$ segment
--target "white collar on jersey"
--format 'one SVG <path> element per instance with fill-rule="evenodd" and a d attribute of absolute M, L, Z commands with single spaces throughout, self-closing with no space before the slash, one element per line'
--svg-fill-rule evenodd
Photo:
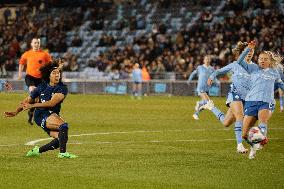
<path fill-rule="evenodd" d="M 262 70 L 267 71 L 271 68 L 267 68 Z"/>

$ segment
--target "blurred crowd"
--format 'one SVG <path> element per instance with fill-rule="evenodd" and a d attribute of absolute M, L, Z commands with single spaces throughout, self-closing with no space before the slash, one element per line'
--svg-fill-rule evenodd
<path fill-rule="evenodd" d="M 270 50 L 284 54 L 284 20 L 283 13 L 277 7 L 277 3 L 264 3 L 267 1 L 253 1 L 248 4 L 240 4 L 239 1 L 228 1 L 219 15 L 213 15 L 209 10 L 205 10 L 199 20 L 190 28 L 185 28 L 174 34 L 166 32 L 169 28 L 164 24 L 154 25 L 151 33 L 135 38 L 133 43 L 127 45 L 124 49 L 120 49 L 114 42 L 105 46 L 112 46 L 107 52 L 103 53 L 94 60 L 90 60 L 88 64 L 91 67 L 95 67 L 102 71 L 108 71 L 107 68 L 114 68 L 119 70 L 123 73 L 128 72 L 131 66 L 134 62 L 139 62 L 142 67 L 146 67 L 150 73 L 152 79 L 163 79 L 166 72 L 174 72 L 177 80 L 186 80 L 188 76 L 198 65 L 202 64 L 202 57 L 208 54 L 213 55 L 212 65 L 217 69 L 226 65 L 234 60 L 232 55 L 231 50 L 238 41 L 244 41 L 257 40 L 257 51 L 264 50 Z M 213 17 L 215 17 L 215 23 L 212 24 Z M 254 59 L 256 62 L 256 52 Z"/>
<path fill-rule="evenodd" d="M 83 6 L 79 6 L 81 1 L 74 0 L 66 1 L 66 2 L 54 0 L 53 1 L 37 0 L 19 1 L 16 0 L 12 1 L 8 1 L 5 3 L 21 3 L 12 5 L 6 4 L 3 8 L 3 18 L 4 18 L 0 24 L 0 76 L 5 77 L 9 71 L 16 71 L 17 69 L 18 60 L 23 53 L 30 48 L 30 42 L 33 37 L 39 37 L 41 41 L 41 45 L 42 49 L 51 52 L 63 53 L 67 51 L 68 46 L 79 46 L 83 43 L 80 38 L 73 38 L 70 44 L 66 39 L 66 33 L 81 25 L 84 20 L 87 3 Z M 66 65 L 66 70 L 73 71 L 73 62 L 78 58 L 73 55 L 66 55 L 65 58 L 68 58 L 68 65 Z"/>
<path fill-rule="evenodd" d="M 199 19 L 189 28 L 183 28 L 179 31 L 175 33 L 168 32 L 171 28 L 167 25 L 163 23 L 152 25 L 152 32 L 137 37 L 130 43 L 121 48 L 117 45 L 115 36 L 102 35 L 97 46 L 105 46 L 109 47 L 107 51 L 100 53 L 95 59 L 89 59 L 86 64 L 88 67 L 95 68 L 102 72 L 117 73 L 119 79 L 125 79 L 129 77 L 133 64 L 137 62 L 150 73 L 152 79 L 163 79 L 166 72 L 175 72 L 175 79 L 182 80 L 187 79 L 189 74 L 199 65 L 202 64 L 202 57 L 209 54 L 213 56 L 212 65 L 216 68 L 222 67 L 233 61 L 231 50 L 238 41 L 249 41 L 253 39 L 257 41 L 257 51 L 264 50 L 271 50 L 284 54 L 284 21 L 283 12 L 278 9 L 278 0 L 249 0 L 245 1 L 241 0 L 229 0 L 225 5 L 219 14 L 213 14 L 213 10 L 207 9 L 203 11 Z M 111 6 L 105 6 L 97 8 L 92 7 L 87 9 L 83 7 L 66 9 L 69 11 L 60 12 L 56 11 L 56 17 L 48 15 L 42 19 L 37 16 L 37 11 L 44 12 L 54 11 L 57 9 L 49 10 L 45 5 L 29 6 L 36 8 L 20 7 L 16 21 L 14 25 L 5 24 L 0 26 L 0 60 L 1 66 L 5 65 L 7 71 L 16 71 L 16 60 L 20 55 L 28 46 L 27 39 L 34 34 L 41 36 L 42 45 L 50 51 L 55 52 L 65 52 L 68 46 L 80 46 L 83 42 L 78 36 L 71 41 L 70 45 L 66 40 L 66 32 L 71 30 L 77 26 L 81 25 L 84 20 L 92 20 L 91 29 L 96 30 L 105 28 L 105 10 L 113 11 L 119 2 Z M 80 71 L 80 66 L 77 61 L 78 57 L 70 52 L 66 52 L 62 58 L 66 61 L 65 70 L 70 71 Z M 120 26 L 115 29 L 121 30 L 127 26 L 131 30 L 140 29 L 144 27 L 143 23 L 139 24 L 138 20 L 135 22 L 129 17 L 128 24 Z M 162 8 L 166 9 L 169 5 L 170 1 L 165 1 L 161 0 L 156 3 L 163 3 Z M 209 3 L 210 1 L 203 0 L 202 3 Z M 129 24 L 132 20 L 135 24 Z M 128 2 L 135 4 L 132 0 Z"/>

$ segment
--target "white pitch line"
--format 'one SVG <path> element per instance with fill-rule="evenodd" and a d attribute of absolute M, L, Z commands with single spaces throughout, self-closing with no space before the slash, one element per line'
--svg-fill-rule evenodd
<path fill-rule="evenodd" d="M 69 137 L 74 137 L 87 136 L 102 135 L 119 134 L 125 134 L 142 133 L 157 133 L 166 132 L 161 130 L 162 131 L 132 131 L 126 132 L 128 131 L 118 132 L 112 132 L 96 133 L 91 133 L 81 134 L 73 135 L 69 135 Z M 32 145 L 32 146 L 39 142 L 49 140 L 51 140 L 51 138 L 45 138 L 43 139 L 39 139 L 32 141 L 26 143 L 25 145 Z M 173 132 L 180 132 L 183 130 L 168 130 L 166 131 Z"/>
<path fill-rule="evenodd" d="M 132 133 L 130 134 L 135 133 L 160 133 L 165 131 L 124 131 L 122 132 L 112 132 L 96 133 L 89 133 L 85 134 L 71 135 L 69 136 L 86 136 L 101 135 L 117 134 L 128 134 Z M 173 131 L 176 132 L 180 132 L 183 130 L 166 130 L 171 132 Z"/>
<path fill-rule="evenodd" d="M 87 144 L 129 144 L 146 143 L 160 143 L 177 142 L 212 142 L 229 141 L 234 141 L 237 139 L 195 139 L 191 139 L 189 140 L 180 140 L 166 141 L 168 140 L 163 141 L 159 140 L 143 141 L 117 141 L 113 142 L 109 141 L 100 141 L 92 143 L 88 142 L 84 143 L 71 143 L 74 144 L 78 145 Z M 271 138 L 268 140 L 281 140 L 281 138 Z"/>
<path fill-rule="evenodd" d="M 233 129 L 227 128 L 224 128 L 220 129 L 197 129 L 179 130 L 180 129 L 172 130 L 157 130 L 147 131 L 143 130 L 139 131 L 131 131 L 111 132 L 93 133 L 78 134 L 74 135 L 69 135 L 69 137 L 74 137 L 87 136 L 102 135 L 119 134 L 126 134 L 143 133 L 154 133 L 171 132 L 177 132 L 194 131 L 206 131 L 211 130 L 226 131 L 230 131 Z M 43 139 L 39 139 L 32 141 L 29 142 L 24 145 L 33 145 L 36 143 L 43 141 L 49 140 L 52 138 L 45 138 Z M 284 128 L 269 128 L 269 130 L 284 130 Z"/>
<path fill-rule="evenodd" d="M 94 133 L 89 133 L 73 135 L 69 135 L 69 137 L 74 137 L 87 136 L 102 135 L 119 134 L 125 134 L 142 133 L 154 133 L 171 132 L 183 132 L 186 130 L 160 130 L 146 131 L 140 130 L 142 131 L 130 131 L 112 132 Z M 25 143 L 25 145 L 32 146 L 39 142 L 53 139 L 51 138 L 46 138 L 42 139 L 39 139 L 35 140 Z M 192 129 L 189 131 L 204 131 L 209 130 L 211 129 Z M 269 128 L 269 130 L 284 130 L 284 128 Z M 225 129 L 214 129 L 217 130 L 223 130 L 227 131 L 231 129 L 227 128 L 223 128 Z"/>

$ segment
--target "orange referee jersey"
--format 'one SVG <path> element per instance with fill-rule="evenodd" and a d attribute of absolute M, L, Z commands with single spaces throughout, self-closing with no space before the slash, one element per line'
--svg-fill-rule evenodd
<path fill-rule="evenodd" d="M 34 51 L 32 49 L 27 51 L 20 57 L 19 64 L 26 65 L 27 65 L 26 69 L 26 73 L 36 78 L 40 78 L 42 77 L 41 75 L 40 68 L 45 64 L 50 62 L 51 60 L 51 56 L 46 52 L 42 50 Z"/>

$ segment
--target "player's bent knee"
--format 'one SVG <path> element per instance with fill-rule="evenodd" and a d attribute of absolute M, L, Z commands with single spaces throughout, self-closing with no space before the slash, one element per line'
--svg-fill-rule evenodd
<path fill-rule="evenodd" d="M 224 122 L 223 125 L 224 127 L 228 127 L 232 124 L 229 122 Z"/>
<path fill-rule="evenodd" d="M 50 131 L 49 136 L 55 138 L 53 139 L 58 138 L 58 131 Z"/>
<path fill-rule="evenodd" d="M 270 115 L 262 115 L 260 116 L 259 117 L 259 122 L 261 122 L 267 124 L 270 117 Z"/>
<path fill-rule="evenodd" d="M 223 126 L 225 127 L 229 127 L 233 122 L 232 120 L 226 120 L 226 118 L 223 122 Z"/>

